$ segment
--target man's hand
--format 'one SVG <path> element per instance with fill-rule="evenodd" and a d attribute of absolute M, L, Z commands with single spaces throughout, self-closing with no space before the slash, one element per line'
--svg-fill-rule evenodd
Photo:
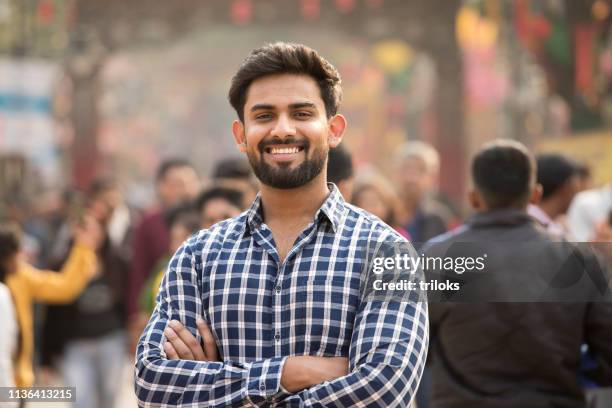
<path fill-rule="evenodd" d="M 304 356 L 292 356 L 287 358 L 283 370 L 281 378 L 281 384 L 288 392 L 295 393 L 327 381 L 331 381 L 344 376 L 349 373 L 348 367 L 349 363 L 347 357 L 326 357 Z"/>
<path fill-rule="evenodd" d="M 172 360 L 179 359 L 201 361 L 220 361 L 217 346 L 211 331 L 205 322 L 201 319 L 197 319 L 196 322 L 198 330 L 203 340 L 203 345 L 199 344 L 196 339 L 179 321 L 175 320 L 170 321 L 164 332 L 167 340 L 164 344 L 164 349 L 168 359 Z"/>

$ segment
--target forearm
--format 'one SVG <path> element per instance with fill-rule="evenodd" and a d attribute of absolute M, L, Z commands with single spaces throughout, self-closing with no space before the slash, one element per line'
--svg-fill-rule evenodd
<path fill-rule="evenodd" d="M 222 362 L 215 361 L 169 360 L 162 350 L 166 340 L 164 332 L 170 319 L 163 310 L 156 310 L 142 336 L 138 346 L 136 364 L 136 392 L 140 406 L 173 406 L 177 404 L 206 403 L 206 406 L 219 407 L 233 406 L 248 403 L 262 403 L 280 393 L 281 375 L 286 358 L 273 358 L 241 363 L 228 361 Z M 191 326 L 186 326 L 186 330 L 191 330 Z"/>
<path fill-rule="evenodd" d="M 282 372 L 281 384 L 284 389 L 291 393 L 295 393 L 322 383 L 344 376 L 348 374 L 348 359 L 343 357 L 320 357 L 304 355 L 302 356 L 294 356 L 288 357 Z"/>
<path fill-rule="evenodd" d="M 79 245 L 74 245 L 67 260 L 59 272 L 37 270 L 30 266 L 25 266 L 27 275 L 33 295 L 36 300 L 53 303 L 64 303 L 73 301 L 82 291 L 95 272 L 96 264 L 96 255 L 94 251 L 87 246 Z"/>
<path fill-rule="evenodd" d="M 284 402 L 288 404 L 297 404 L 304 407 L 354 407 L 358 401 L 360 406 L 375 407 L 406 407 L 414 397 L 418 383 L 422 373 L 423 365 L 419 365 L 412 368 L 408 366 L 396 367 L 383 364 L 379 365 L 368 364 L 360 367 L 351 373 L 332 381 L 322 383 L 287 397 Z"/>
<path fill-rule="evenodd" d="M 163 357 L 159 348 L 146 345 L 138 348 L 136 380 L 136 393 L 140 407 L 157 406 L 174 406 L 178 404 L 203 403 L 210 407 L 220 407 L 233 406 L 246 403 L 261 403 L 277 394 L 280 389 L 280 378 L 285 358 L 275 358 L 246 363 L 224 362 L 205 362 L 186 360 L 168 360 Z"/>

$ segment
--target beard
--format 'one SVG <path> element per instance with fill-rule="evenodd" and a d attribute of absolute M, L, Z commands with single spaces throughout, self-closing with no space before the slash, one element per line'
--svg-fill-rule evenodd
<path fill-rule="evenodd" d="M 273 166 L 265 162 L 263 159 L 265 148 L 269 145 L 296 144 L 295 138 L 289 138 L 282 141 L 275 139 L 268 141 L 262 141 L 258 144 L 257 149 L 260 154 L 259 158 L 252 152 L 248 152 L 247 157 L 256 176 L 262 183 L 271 187 L 279 189 L 291 189 L 303 186 L 319 175 L 324 168 L 326 159 L 328 154 L 323 148 L 314 149 L 311 158 L 308 157 L 311 146 L 309 141 L 305 140 L 302 144 L 304 153 L 306 158 L 300 165 L 295 168 L 290 168 L 291 163 L 281 163 L 277 166 Z"/>

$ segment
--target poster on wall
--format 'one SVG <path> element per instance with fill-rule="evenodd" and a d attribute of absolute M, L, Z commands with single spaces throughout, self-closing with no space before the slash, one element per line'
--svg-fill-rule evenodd
<path fill-rule="evenodd" d="M 60 166 L 54 131 L 54 125 L 52 107 L 52 94 L 59 72 L 58 65 L 44 60 L 28 59 L 0 58 L 0 154 L 18 154 L 23 155 L 37 174 L 44 185 L 58 185 L 60 180 Z"/>

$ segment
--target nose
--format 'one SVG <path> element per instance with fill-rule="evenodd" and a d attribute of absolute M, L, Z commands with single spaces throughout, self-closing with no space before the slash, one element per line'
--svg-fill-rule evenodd
<path fill-rule="evenodd" d="M 295 126 L 289 116 L 285 114 L 279 115 L 272 131 L 271 136 L 274 136 L 282 138 L 289 136 L 295 136 L 296 134 Z"/>

